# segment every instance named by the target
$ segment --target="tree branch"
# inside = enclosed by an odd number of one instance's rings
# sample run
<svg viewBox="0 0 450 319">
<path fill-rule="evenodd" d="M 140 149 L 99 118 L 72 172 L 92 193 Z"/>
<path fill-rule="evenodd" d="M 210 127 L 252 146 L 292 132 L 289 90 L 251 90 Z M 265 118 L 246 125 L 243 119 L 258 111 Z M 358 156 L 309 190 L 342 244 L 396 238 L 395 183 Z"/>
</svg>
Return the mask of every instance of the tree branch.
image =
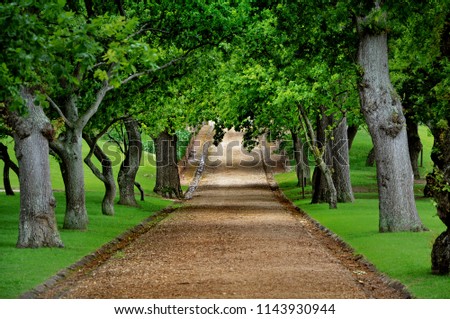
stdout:
<svg viewBox="0 0 450 319">
<path fill-rule="evenodd" d="M 53 155 L 52 152 L 59 157 L 63 154 L 64 148 L 63 144 L 62 143 L 59 139 L 54 139 L 51 141 L 49 141 L 49 145 L 51 149 L 52 153 L 51 151 L 50 154 Z"/>
<path fill-rule="evenodd" d="M 129 118 L 128 114 L 127 116 L 120 117 L 112 120 L 109 124 L 104 127 L 102 131 L 101 131 L 96 135 L 95 135 L 93 139 L 88 134 L 83 132 L 82 136 L 88 143 L 90 147 L 90 151 L 86 157 L 91 157 L 95 150 L 95 147 L 92 147 L 90 143 L 91 143 L 95 146 L 96 146 L 98 141 L 102 136 L 106 134 L 106 133 L 112 125 L 118 122 Z M 87 139 L 88 137 L 89 141 Z"/>
<path fill-rule="evenodd" d="M 177 62 L 186 58 L 186 54 L 180 57 L 175 59 L 174 59 L 163 65 L 153 69 L 149 69 L 138 73 L 136 73 L 130 76 L 121 82 L 122 85 L 127 83 L 134 79 L 144 75 L 152 73 L 166 68 L 176 63 Z"/>
<path fill-rule="evenodd" d="M 99 107 L 107 92 L 115 88 L 109 84 L 109 81 L 105 80 L 102 87 L 97 93 L 96 96 L 96 100 L 86 112 L 83 116 L 80 117 L 76 124 L 78 128 L 83 129 L 91 118 L 97 111 Z M 203 43 L 190 49 L 184 54 L 178 58 L 174 59 L 159 67 L 146 70 L 133 74 L 120 82 L 122 86 L 123 85 L 141 76 L 155 72 L 167 68 L 172 65 L 184 59 L 193 51 L 207 44 L 208 43 Z M 112 70 L 115 65 L 116 64 L 112 64 L 109 69 L 108 76 L 110 76 Z M 64 116 L 65 121 L 67 120 Z"/>
<path fill-rule="evenodd" d="M 79 129 L 83 129 L 86 125 L 88 122 L 97 111 L 107 92 L 113 89 L 114 87 L 110 85 L 108 81 L 104 81 L 103 84 L 102 88 L 97 92 L 95 101 L 89 108 L 78 120 L 76 124 Z"/>
<path fill-rule="evenodd" d="M 107 64 L 106 62 L 100 62 L 93 65 L 93 66 L 88 69 L 92 70 L 97 67 Z"/>
<path fill-rule="evenodd" d="M 107 135 L 112 142 L 115 143 L 123 154 L 125 153 L 123 148 L 120 142 L 115 139 L 112 135 L 108 133 Z"/>
<path fill-rule="evenodd" d="M 87 143 L 89 145 L 91 150 L 90 150 L 89 154 L 85 157 L 84 161 L 86 164 L 91 170 L 95 176 L 103 182 L 106 183 L 107 181 L 103 174 L 100 171 L 93 163 L 91 159 L 92 155 L 94 151 L 98 146 L 95 140 L 95 142 L 85 133 L 83 133 L 83 137 Z"/>
<path fill-rule="evenodd" d="M 49 101 L 52 106 L 57 112 L 59 115 L 64 121 L 69 128 L 73 128 L 74 126 L 72 122 L 68 120 L 59 107 L 47 94 L 46 97 L 47 101 Z"/>
<path fill-rule="evenodd" d="M 306 136 L 307 142 L 312 149 L 314 148 L 315 144 L 315 135 L 314 130 L 311 123 L 308 118 L 305 110 L 304 107 L 299 104 L 298 103 L 298 108 L 300 117 L 300 121 L 303 127 Z"/>
</svg>

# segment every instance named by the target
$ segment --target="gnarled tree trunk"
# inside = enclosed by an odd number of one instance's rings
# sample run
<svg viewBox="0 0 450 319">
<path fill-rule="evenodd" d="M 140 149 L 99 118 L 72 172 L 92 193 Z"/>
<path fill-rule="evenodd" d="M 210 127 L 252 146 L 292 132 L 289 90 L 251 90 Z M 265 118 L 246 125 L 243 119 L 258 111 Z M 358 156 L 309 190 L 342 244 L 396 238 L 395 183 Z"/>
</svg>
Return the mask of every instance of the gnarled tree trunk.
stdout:
<svg viewBox="0 0 450 319">
<path fill-rule="evenodd" d="M 34 104 L 34 96 L 27 89 L 22 89 L 21 94 L 25 102 L 28 114 L 21 116 L 11 113 L 8 120 L 13 129 L 13 135 L 15 143 L 15 151 L 19 164 L 20 198 L 20 210 L 19 233 L 17 247 L 22 248 L 53 247 L 63 247 L 57 227 L 55 215 L 56 200 L 54 199 L 50 176 L 49 153 L 49 141 L 53 136 L 53 128 L 41 107 Z"/>
<path fill-rule="evenodd" d="M 317 114 L 316 127 L 316 138 L 318 147 L 322 153 L 323 160 L 325 165 L 327 166 L 332 178 L 332 173 L 330 168 L 332 167 L 331 145 L 328 143 L 327 134 L 326 130 L 329 125 L 332 125 L 332 117 L 325 115 L 325 109 L 322 105 L 321 110 L 321 115 Z M 330 202 L 330 195 L 329 184 L 325 175 L 323 171 L 317 164 L 313 171 L 312 186 L 312 190 L 313 190 L 311 203 L 315 204 L 319 203 Z"/>
<path fill-rule="evenodd" d="M 332 173 L 324 159 L 324 151 L 321 146 L 318 142 L 318 139 L 314 131 L 311 123 L 307 115 L 306 111 L 302 105 L 298 105 L 299 115 L 299 119 L 302 126 L 305 132 L 306 140 L 311 151 L 314 157 L 315 162 L 318 169 L 325 179 L 329 195 L 327 196 L 330 209 L 337 209 L 337 194 L 336 189 L 333 182 Z"/>
<path fill-rule="evenodd" d="M 139 131 L 139 123 L 134 119 L 131 118 L 124 121 L 127 135 L 127 141 L 125 149 L 125 158 L 121 165 L 118 176 L 119 194 L 119 205 L 138 206 L 135 196 L 135 192 L 134 191 L 136 175 L 139 169 L 142 152 L 142 142 L 141 135 Z"/>
<path fill-rule="evenodd" d="M 437 207 L 437 212 L 439 217 L 447 228 L 436 240 L 433 246 L 432 255 L 432 272 L 439 274 L 450 274 L 450 191 L 449 187 L 450 183 L 450 128 L 437 124 L 443 120 L 450 124 L 450 115 L 448 111 L 445 119 L 435 119 L 434 123 L 429 123 L 434 139 L 434 145 L 431 157 L 435 166 L 435 176 L 437 184 L 432 190 Z M 447 14 L 446 23 L 442 32 L 441 45 L 440 45 L 442 57 L 450 58 L 450 14 Z"/>
<path fill-rule="evenodd" d="M 114 204 L 116 193 L 116 186 L 112 167 L 112 163 L 110 159 L 102 150 L 97 144 L 95 139 L 91 138 L 88 134 L 83 133 L 83 138 L 91 148 L 91 152 L 86 157 L 84 161 L 88 166 L 96 177 L 100 179 L 104 183 L 105 189 L 105 194 L 102 201 L 102 214 L 105 215 L 111 216 L 115 215 Z M 102 165 L 102 172 L 95 166 L 91 160 L 92 153 Z"/>
<path fill-rule="evenodd" d="M 77 95 L 73 92 L 67 96 L 61 98 L 64 102 L 62 110 L 49 96 L 47 99 L 56 110 L 65 123 L 65 131 L 58 136 L 57 140 L 53 141 L 50 146 L 60 159 L 60 166 L 65 186 L 66 204 L 66 208 L 64 224 L 64 228 L 69 229 L 86 230 L 88 223 L 88 216 L 85 201 L 84 168 L 82 150 L 82 132 L 88 122 L 97 111 L 107 92 L 113 88 L 106 80 L 96 94 L 96 98 L 84 113 L 80 114 L 77 105 L 78 99 Z"/>
<path fill-rule="evenodd" d="M 317 122 L 317 139 L 324 150 L 324 161 L 332 173 L 332 178 L 334 186 L 336 190 L 337 202 L 344 203 L 354 201 L 354 197 L 350 178 L 349 151 L 347 133 L 347 122 L 345 116 L 336 124 L 333 116 L 327 116 L 323 107 L 322 113 Z M 325 176 L 320 168 L 316 167 L 313 178 L 313 194 L 312 203 L 328 202 L 330 194 L 328 183 Z M 326 127 L 330 127 L 335 126 L 332 132 L 332 136 L 327 137 Z"/>
<path fill-rule="evenodd" d="M 164 197 L 170 198 L 174 197 L 182 199 L 183 195 L 181 188 L 178 166 L 177 165 L 177 136 L 169 134 L 167 131 L 163 131 L 155 140 L 156 158 L 157 169 L 156 174 L 156 181 L 154 191 Z"/>
<path fill-rule="evenodd" d="M 6 196 L 11 196 L 15 195 L 15 194 L 11 186 L 9 175 L 10 169 L 11 169 L 15 172 L 18 177 L 19 175 L 19 169 L 17 165 L 11 160 L 9 155 L 7 146 L 2 143 L 0 143 L 0 159 L 3 160 L 4 164 L 3 175 L 3 182 Z"/>
<path fill-rule="evenodd" d="M 358 18 L 358 30 L 360 35 L 358 55 L 358 61 L 363 73 L 359 88 L 361 108 L 374 144 L 379 194 L 379 232 L 412 231 L 422 231 L 424 227 L 418 215 L 415 203 L 413 188 L 414 179 L 409 154 L 405 124 L 405 120 L 399 98 L 396 96 L 390 80 L 388 64 L 388 58 L 387 35 L 385 31 L 373 35 L 365 26 L 365 18 Z"/>
<path fill-rule="evenodd" d="M 350 176 L 350 172 L 349 149 L 347 135 L 347 121 L 345 116 L 341 120 L 333 130 L 333 138 L 331 142 L 333 170 L 333 179 L 336 189 L 338 202 L 345 203 L 354 201 L 354 196 Z"/>
<path fill-rule="evenodd" d="M 413 172 L 415 179 L 420 179 L 419 164 L 419 156 L 421 151 L 423 147 L 421 141 L 418 130 L 418 125 L 411 116 L 407 113 L 405 117 L 406 121 L 407 131 L 407 135 L 409 150 L 410 159 Z"/>
<path fill-rule="evenodd" d="M 437 213 L 442 222 L 446 225 L 447 229 L 437 238 L 433 245 L 432 256 L 432 272 L 438 274 L 450 274 L 450 192 L 449 188 L 450 180 L 450 129 L 446 128 L 437 128 L 433 127 L 432 132 L 435 139 L 431 157 L 435 165 L 433 181 L 431 188 L 436 203 Z"/>
<path fill-rule="evenodd" d="M 57 154 L 60 159 L 60 166 L 65 188 L 66 207 L 64 223 L 64 229 L 85 230 L 88 224 L 88 216 L 85 203 L 85 186 L 82 147 L 82 132 L 75 128 L 67 128 L 64 137 L 59 136 L 59 140 L 51 143 L 52 150 Z"/>
</svg>

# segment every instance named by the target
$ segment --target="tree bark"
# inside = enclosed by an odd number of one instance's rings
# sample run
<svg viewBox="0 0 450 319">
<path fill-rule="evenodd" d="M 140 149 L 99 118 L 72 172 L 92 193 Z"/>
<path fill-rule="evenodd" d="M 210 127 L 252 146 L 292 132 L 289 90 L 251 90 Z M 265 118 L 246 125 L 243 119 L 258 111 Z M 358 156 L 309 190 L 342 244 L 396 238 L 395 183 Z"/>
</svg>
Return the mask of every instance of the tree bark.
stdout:
<svg viewBox="0 0 450 319">
<path fill-rule="evenodd" d="M 447 229 L 437 238 L 433 246 L 432 255 L 432 272 L 438 274 L 450 274 L 450 191 L 449 187 L 450 181 L 450 128 L 442 128 L 432 127 L 431 131 L 434 137 L 434 141 L 433 150 L 431 156 L 435 166 L 431 188 L 434 199 L 436 203 L 437 213 L 442 222 L 446 225 Z M 450 117 L 445 120 L 449 121 Z"/>
<path fill-rule="evenodd" d="M 328 198 L 329 208 L 332 209 L 337 209 L 337 194 L 336 189 L 333 182 L 332 175 L 331 171 L 328 166 L 324 160 L 324 151 L 319 143 L 311 123 L 307 115 L 306 111 L 302 105 L 298 105 L 299 114 L 299 118 L 300 122 L 303 127 L 308 145 L 314 157 L 316 165 L 325 178 L 328 189 L 329 194 Z"/>
<path fill-rule="evenodd" d="M 298 182 L 296 186 L 304 186 L 310 183 L 310 169 L 308 163 L 307 155 L 304 148 L 304 145 L 298 133 L 291 129 L 291 136 L 292 136 L 294 156 L 296 163 L 296 173 Z"/>
<path fill-rule="evenodd" d="M 323 111 L 318 123 L 317 132 L 317 139 L 323 146 L 325 150 L 324 159 L 327 166 L 332 168 L 332 178 L 335 189 L 336 187 L 337 202 L 341 203 L 354 202 L 354 197 L 351 182 L 350 173 L 349 156 L 349 152 L 347 134 L 347 122 L 344 116 L 336 125 L 335 120 L 332 116 L 326 116 Z M 312 203 L 328 202 L 330 194 L 327 179 L 320 168 L 316 167 L 313 178 L 313 196 Z M 337 125 L 332 132 L 332 136 L 329 138 L 326 137 L 325 127 Z"/>
<path fill-rule="evenodd" d="M 127 134 L 127 139 L 125 151 L 125 158 L 121 165 L 118 176 L 119 194 L 119 204 L 130 206 L 138 206 L 135 196 L 135 192 L 134 191 L 136 175 L 139 169 L 142 152 L 142 142 L 141 135 L 139 131 L 139 123 L 134 119 L 131 118 L 124 121 Z"/>
<path fill-rule="evenodd" d="M 177 139 L 176 134 L 172 135 L 165 131 L 164 131 L 155 139 L 157 171 L 156 174 L 156 181 L 154 191 L 164 197 L 169 198 L 175 197 L 178 198 L 182 198 L 183 194 L 181 188 L 179 173 L 177 163 L 177 154 L 176 150 L 177 146 Z"/>
<path fill-rule="evenodd" d="M 78 98 L 73 92 L 64 98 L 63 110 L 47 95 L 47 99 L 60 116 L 65 121 L 65 131 L 61 134 L 50 145 L 53 151 L 57 154 L 61 161 L 60 163 L 61 171 L 65 186 L 66 206 L 64 225 L 64 229 L 71 229 L 86 230 L 88 223 L 88 216 L 85 203 L 84 171 L 82 151 L 82 132 L 89 121 L 97 111 L 107 92 L 113 89 L 106 80 L 97 92 L 94 101 L 83 114 L 80 114 L 77 106 Z"/>
<path fill-rule="evenodd" d="M 341 120 L 333 130 L 333 139 L 331 142 L 333 169 L 333 179 L 337 194 L 337 201 L 341 203 L 354 202 L 354 196 L 352 188 L 350 174 L 349 149 L 347 135 L 347 121 L 345 116 Z"/>
<path fill-rule="evenodd" d="M 408 111 L 405 115 L 407 130 L 407 135 L 409 150 L 409 154 L 413 172 L 415 179 L 420 179 L 419 164 L 419 156 L 421 151 L 423 147 L 421 141 L 418 131 L 418 125 L 414 119 Z"/>
<path fill-rule="evenodd" d="M 3 182 L 6 196 L 11 196 L 15 195 L 15 194 L 11 186 L 9 175 L 10 169 L 12 169 L 19 177 L 19 169 L 17 165 L 11 160 L 9 155 L 7 146 L 2 143 L 0 143 L 0 159 L 2 159 L 4 163 L 3 176 Z"/>
<path fill-rule="evenodd" d="M 116 195 L 116 186 L 113 172 L 112 163 L 110 159 L 102 150 L 97 144 L 95 139 L 94 139 L 87 134 L 83 133 L 83 137 L 91 149 L 91 152 L 85 157 L 84 161 L 88 166 L 96 177 L 100 179 L 104 183 L 105 189 L 105 194 L 102 201 L 102 214 L 104 215 L 113 216 L 115 213 L 114 207 L 114 203 Z M 102 172 L 95 166 L 91 160 L 92 153 L 102 165 Z"/>
<path fill-rule="evenodd" d="M 363 73 L 359 87 L 361 108 L 369 129 L 375 149 L 379 195 L 379 232 L 414 231 L 420 231 L 425 229 L 418 215 L 415 203 L 413 188 L 414 179 L 409 154 L 405 124 L 405 120 L 399 98 L 396 96 L 389 77 L 387 37 L 385 31 L 374 35 L 364 29 L 364 19 L 358 18 L 358 30 L 360 35 L 358 55 L 358 61 Z"/>
<path fill-rule="evenodd" d="M 443 120 L 450 124 L 450 112 L 446 111 L 447 115 L 445 119 L 436 118 L 434 123 L 428 123 L 434 138 L 434 144 L 432 150 L 431 158 L 435 165 L 434 172 L 434 177 L 436 185 L 433 185 L 432 190 L 436 204 L 437 209 L 437 213 L 442 222 L 446 225 L 447 229 L 438 237 L 433 245 L 432 256 L 432 271 L 437 274 L 450 274 L 450 180 L 450 128 L 437 124 Z M 441 45 L 440 45 L 442 56 L 446 58 L 450 58 L 450 15 L 448 14 L 446 20 L 447 21 L 442 32 Z"/>
<path fill-rule="evenodd" d="M 326 132 L 327 127 L 332 124 L 332 118 L 324 114 L 324 108 L 322 105 L 321 110 L 321 114 L 317 115 L 316 126 L 316 138 L 318 147 L 322 153 L 323 160 L 331 174 L 332 161 L 331 152 L 331 148 L 329 143 L 329 139 L 327 139 Z M 325 175 L 323 171 L 318 164 L 314 169 L 312 183 L 312 199 L 311 203 L 314 204 L 328 202 L 330 201 L 330 195 L 329 184 Z"/>
<path fill-rule="evenodd" d="M 53 128 L 41 107 L 34 104 L 34 95 L 29 91 L 23 88 L 20 93 L 26 104 L 28 115 L 20 116 L 12 112 L 8 120 L 13 129 L 13 136 L 15 143 L 15 151 L 19 166 L 20 198 L 20 209 L 19 232 L 17 247 L 22 248 L 55 247 L 63 247 L 57 227 L 55 215 L 56 200 L 54 199 L 50 176 L 49 153 L 49 141 L 53 136 Z"/>
<path fill-rule="evenodd" d="M 85 201 L 85 192 L 84 173 L 82 149 L 82 133 L 78 129 L 66 128 L 65 136 L 57 141 L 51 143 L 52 150 L 57 154 L 60 160 L 60 166 L 65 188 L 66 208 L 64 222 L 64 229 L 84 230 L 87 229 L 88 221 L 88 216 Z"/>
</svg>

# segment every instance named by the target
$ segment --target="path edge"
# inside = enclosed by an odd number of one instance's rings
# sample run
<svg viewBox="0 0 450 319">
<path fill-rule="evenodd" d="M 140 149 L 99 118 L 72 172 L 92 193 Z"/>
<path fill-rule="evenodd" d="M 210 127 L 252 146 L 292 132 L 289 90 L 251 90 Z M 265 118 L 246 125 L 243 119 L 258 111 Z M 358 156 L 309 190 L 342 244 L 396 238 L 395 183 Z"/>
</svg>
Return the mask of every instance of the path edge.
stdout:
<svg viewBox="0 0 450 319">
<path fill-rule="evenodd" d="M 272 170 L 266 164 L 264 150 L 262 156 L 263 167 L 269 187 L 279 202 L 283 204 L 291 213 L 298 215 L 310 222 L 315 229 L 317 231 L 327 238 L 331 239 L 331 240 L 345 251 L 352 254 L 354 257 L 354 261 L 363 267 L 377 274 L 378 279 L 384 284 L 398 293 L 401 299 L 413 299 L 415 298 L 403 283 L 397 280 L 392 279 L 386 274 L 378 270 L 375 265 L 370 262 L 362 254 L 356 254 L 355 249 L 346 242 L 340 237 L 332 231 L 318 222 L 303 210 L 295 205 L 282 191 L 274 178 Z M 363 289 L 368 298 L 376 298 L 369 289 Z"/>
<path fill-rule="evenodd" d="M 152 215 L 145 219 L 135 226 L 127 230 L 102 246 L 93 252 L 83 257 L 79 260 L 67 267 L 60 270 L 54 275 L 42 283 L 27 291 L 18 296 L 18 299 L 41 299 L 40 295 L 49 290 L 57 287 L 57 285 L 70 278 L 80 273 L 84 273 L 89 270 L 97 267 L 112 257 L 117 252 L 123 249 L 129 245 L 142 235 L 147 232 L 158 224 L 170 214 L 177 210 L 180 207 L 175 207 L 172 205 L 156 212 Z M 61 296 L 56 296 L 53 298 L 57 298 Z"/>
</svg>

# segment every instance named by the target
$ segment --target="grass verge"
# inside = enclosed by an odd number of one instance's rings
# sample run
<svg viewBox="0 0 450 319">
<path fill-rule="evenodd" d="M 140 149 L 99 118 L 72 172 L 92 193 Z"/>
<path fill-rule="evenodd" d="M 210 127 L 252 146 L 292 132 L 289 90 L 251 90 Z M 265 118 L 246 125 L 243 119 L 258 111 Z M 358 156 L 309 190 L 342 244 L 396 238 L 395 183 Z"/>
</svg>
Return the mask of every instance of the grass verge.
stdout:
<svg viewBox="0 0 450 319">
<path fill-rule="evenodd" d="M 15 298 L 36 286 L 55 274 L 60 270 L 67 267 L 87 255 L 93 252 L 125 231 L 133 227 L 156 212 L 170 205 L 173 202 L 153 197 L 146 197 L 145 202 L 140 202 L 141 208 L 135 208 L 115 205 L 116 216 L 105 216 L 101 214 L 100 207 L 103 192 L 86 192 L 87 206 L 90 221 L 87 232 L 73 231 L 60 229 L 60 233 L 66 248 L 19 249 L 15 248 L 18 232 L 18 215 L 19 209 L 18 196 L 10 197 L 3 197 L 0 203 L 0 221 L 2 228 L 0 235 L 0 298 Z M 62 228 L 65 203 L 64 192 L 55 193 L 58 204 L 56 213 L 58 224 Z"/>
</svg>

